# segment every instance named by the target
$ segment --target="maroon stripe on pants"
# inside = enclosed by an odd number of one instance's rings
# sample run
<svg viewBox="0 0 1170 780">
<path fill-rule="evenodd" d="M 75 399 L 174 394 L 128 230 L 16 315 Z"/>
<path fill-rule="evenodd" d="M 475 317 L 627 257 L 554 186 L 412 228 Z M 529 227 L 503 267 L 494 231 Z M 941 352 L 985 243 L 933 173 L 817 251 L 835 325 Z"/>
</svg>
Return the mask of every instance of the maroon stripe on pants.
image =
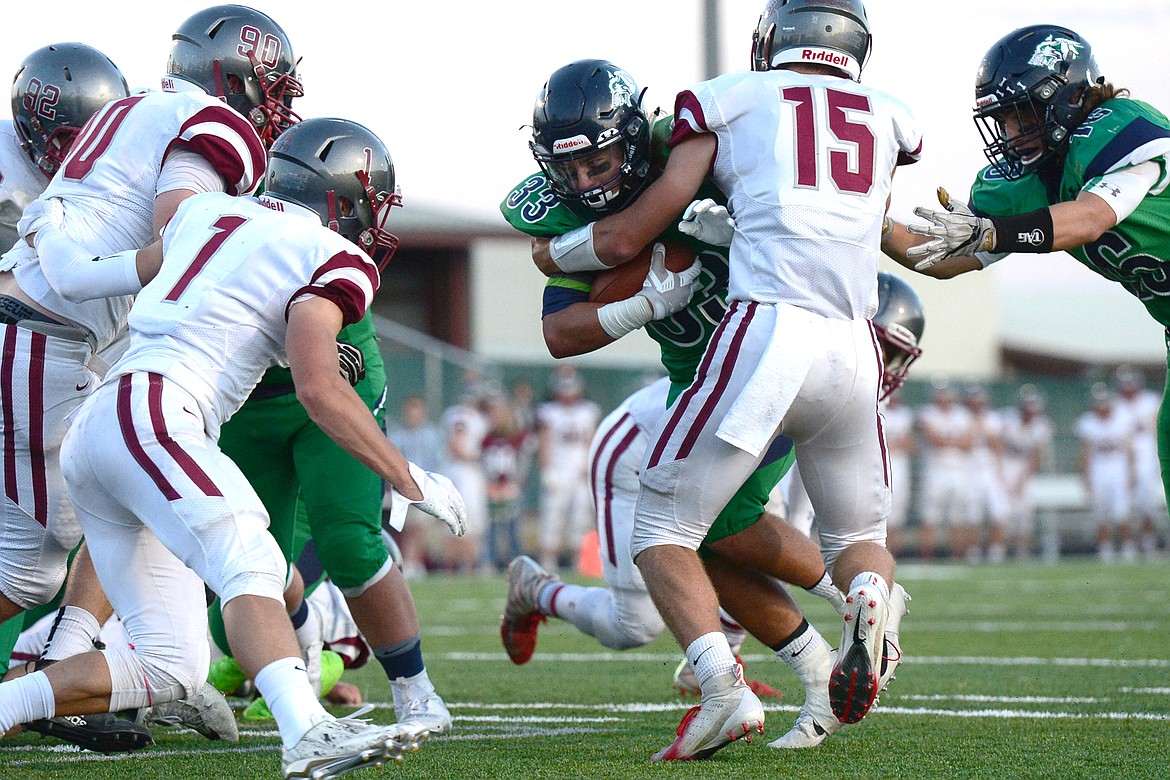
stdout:
<svg viewBox="0 0 1170 780">
<path fill-rule="evenodd" d="M 47 483 L 47 468 L 44 447 L 44 394 L 45 362 L 47 343 L 47 338 L 43 333 L 31 332 L 28 403 L 29 407 L 29 427 L 28 431 L 33 493 L 34 517 L 41 526 L 47 526 L 48 514 Z"/>
<path fill-rule="evenodd" d="M 119 424 L 125 444 L 134 459 L 149 476 L 168 501 L 178 500 L 182 497 L 166 478 L 158 467 L 149 457 L 139 440 L 135 431 L 131 409 L 132 374 L 125 374 L 119 380 L 117 410 Z"/>
<path fill-rule="evenodd" d="M 720 372 L 712 391 L 687 433 L 676 457 L 679 461 L 688 457 L 699 435 L 713 413 L 729 383 L 739 356 L 748 325 L 753 318 L 758 304 L 752 300 L 747 306 L 744 316 L 740 322 L 728 348 L 727 354 L 720 365 Z"/>
<path fill-rule="evenodd" d="M 736 301 L 732 304 L 717 328 L 705 352 L 701 363 L 696 373 L 696 377 L 690 387 L 685 390 L 677 400 L 675 410 L 655 445 L 648 463 L 647 468 L 653 468 L 660 463 L 667 443 L 672 435 L 685 411 L 686 407 L 697 392 L 708 371 L 718 344 L 727 325 L 738 309 L 740 301 Z"/>
<path fill-rule="evenodd" d="M 159 442 L 193 483 L 208 497 L 222 497 L 222 493 L 207 474 L 202 470 L 194 459 L 168 433 L 162 409 L 163 376 L 149 372 L 148 405 L 154 432 Z"/>
<path fill-rule="evenodd" d="M 0 405 L 4 418 L 3 442 L 5 457 L 4 479 L 6 497 L 14 503 L 18 503 L 19 497 L 17 478 L 15 436 L 16 427 L 13 417 L 13 377 L 16 348 L 17 329 L 13 326 L 6 326 L 4 335 L 2 356 L 0 356 Z"/>
<path fill-rule="evenodd" d="M 877 427 L 878 439 L 883 465 L 883 479 L 886 487 L 890 488 L 890 479 L 891 469 L 887 444 L 884 434 L 884 425 L 877 398 L 881 393 L 881 381 L 879 381 L 875 397 L 875 414 L 877 418 Z M 882 348 L 871 320 L 868 324 L 872 344 L 874 348 L 880 377 L 884 371 L 884 360 Z"/>
<path fill-rule="evenodd" d="M 605 531 L 611 562 L 616 564 L 616 555 L 612 538 L 612 520 L 609 514 L 612 495 L 612 490 L 609 481 L 609 476 L 612 472 L 612 458 L 610 465 L 607 469 L 606 487 L 603 495 L 598 495 L 598 467 L 606 447 L 611 439 L 623 425 L 632 420 L 629 414 L 625 413 L 606 433 L 598 445 L 593 459 L 590 465 L 590 477 L 596 503 L 602 510 L 601 514 L 604 519 L 598 533 Z"/>
<path fill-rule="evenodd" d="M 609 559 L 612 565 L 617 566 L 613 527 L 612 504 L 613 493 L 612 484 L 612 476 L 618 460 L 626 451 L 639 432 L 637 426 L 633 426 L 616 446 L 606 471 L 605 516 L 605 527 L 607 538 L 607 550 Z"/>
</svg>

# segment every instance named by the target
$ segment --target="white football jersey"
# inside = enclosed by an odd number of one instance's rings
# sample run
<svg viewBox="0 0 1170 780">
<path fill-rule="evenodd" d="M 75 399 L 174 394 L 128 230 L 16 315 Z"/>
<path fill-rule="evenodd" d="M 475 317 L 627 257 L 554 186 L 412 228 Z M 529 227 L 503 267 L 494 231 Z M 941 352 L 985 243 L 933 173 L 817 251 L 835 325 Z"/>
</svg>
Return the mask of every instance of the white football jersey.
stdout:
<svg viewBox="0 0 1170 780">
<path fill-rule="evenodd" d="M 13 122 L 9 120 L 0 120 L 0 251 L 6 251 L 18 240 L 17 224 L 25 208 L 43 192 L 49 180 L 30 158 L 21 147 Z"/>
<path fill-rule="evenodd" d="M 942 440 L 942 444 L 932 444 L 928 437 L 925 442 L 927 451 L 926 462 L 931 466 L 953 466 L 966 462 L 969 446 L 960 445 L 972 435 L 973 419 L 969 409 L 954 403 L 945 409 L 935 404 L 929 404 L 919 409 L 919 424 L 924 433 Z"/>
<path fill-rule="evenodd" d="M 1127 468 L 1129 455 L 1133 434 L 1132 420 L 1129 416 L 1121 413 L 1115 408 L 1108 416 L 1102 416 L 1093 412 L 1085 413 L 1078 418 L 1075 425 L 1075 434 L 1080 441 L 1088 446 L 1091 460 L 1090 468 Z"/>
<path fill-rule="evenodd" d="M 163 232 L 164 262 L 158 276 L 139 293 L 129 316 L 131 346 L 106 375 L 105 383 L 133 371 L 152 372 L 171 377 L 199 400 L 211 436 L 241 406 L 267 368 L 288 363 L 284 345 L 289 308 L 310 296 L 322 296 L 338 304 L 347 326 L 363 317 L 379 284 L 379 275 L 373 261 L 353 243 L 321 225 L 318 215 L 299 206 L 274 199 L 235 198 L 223 193 L 204 193 L 185 200 Z"/>
<path fill-rule="evenodd" d="M 1044 415 L 1035 415 L 1026 422 L 1017 407 L 1002 410 L 1002 436 L 1005 460 L 1025 460 L 1030 458 L 1032 453 L 1038 450 L 1047 451 L 1053 441 L 1053 431 L 1050 419 Z"/>
<path fill-rule="evenodd" d="M 249 121 L 217 99 L 200 92 L 167 93 L 153 92 L 120 99 L 107 104 L 86 124 L 41 199 L 60 198 L 65 203 L 62 232 L 97 256 L 142 247 L 153 241 L 153 206 L 163 162 L 169 150 L 182 147 L 203 156 L 222 177 L 229 194 L 250 193 L 263 175 L 266 164 L 265 150 Z M 91 331 L 98 350 L 112 341 L 123 324 L 132 299 L 128 296 L 74 303 L 57 296 L 44 276 L 34 252 L 17 257 L 14 273 L 21 288 L 44 308 Z"/>
<path fill-rule="evenodd" d="M 737 226 L 730 252 L 729 299 L 791 304 L 831 319 L 870 318 L 876 311 L 880 235 L 895 166 L 917 161 L 922 136 L 907 107 L 887 94 L 843 78 L 777 70 L 765 72 L 737 72 L 706 81 L 678 95 L 671 144 L 702 132 L 715 132 L 719 142 L 711 177 L 726 195 Z"/>
<path fill-rule="evenodd" d="M 538 407 L 536 414 L 538 426 L 548 431 L 548 446 L 547 461 L 551 469 L 583 473 L 587 467 L 589 446 L 601 418 L 599 405 L 587 399 L 579 399 L 572 403 L 546 402 Z"/>
</svg>

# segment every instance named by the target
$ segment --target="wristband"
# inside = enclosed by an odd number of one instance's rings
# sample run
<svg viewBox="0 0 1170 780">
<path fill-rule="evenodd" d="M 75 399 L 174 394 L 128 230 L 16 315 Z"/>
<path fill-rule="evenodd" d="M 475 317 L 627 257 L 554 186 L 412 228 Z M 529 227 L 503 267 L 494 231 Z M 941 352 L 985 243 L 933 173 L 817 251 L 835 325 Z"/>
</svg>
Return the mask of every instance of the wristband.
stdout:
<svg viewBox="0 0 1170 780">
<path fill-rule="evenodd" d="M 1023 214 L 1001 217 L 990 217 L 996 232 L 996 245 L 993 252 L 1000 253 L 1048 253 L 1053 251 L 1053 232 L 1054 226 L 1051 212 L 1047 207 Z"/>
<path fill-rule="evenodd" d="M 894 228 L 894 222 L 890 217 L 886 216 L 883 221 L 880 239 L 880 243 L 884 244 L 892 235 Z"/>
<path fill-rule="evenodd" d="M 603 330 L 612 338 L 616 340 L 645 325 L 653 319 L 653 308 L 649 300 L 641 295 L 635 295 L 630 298 L 601 306 L 597 311 L 598 320 Z"/>
<path fill-rule="evenodd" d="M 601 271 L 611 268 L 601 262 L 595 251 L 593 240 L 593 222 L 586 225 L 552 239 L 549 245 L 549 250 L 552 261 L 561 271 L 568 272 Z"/>
</svg>

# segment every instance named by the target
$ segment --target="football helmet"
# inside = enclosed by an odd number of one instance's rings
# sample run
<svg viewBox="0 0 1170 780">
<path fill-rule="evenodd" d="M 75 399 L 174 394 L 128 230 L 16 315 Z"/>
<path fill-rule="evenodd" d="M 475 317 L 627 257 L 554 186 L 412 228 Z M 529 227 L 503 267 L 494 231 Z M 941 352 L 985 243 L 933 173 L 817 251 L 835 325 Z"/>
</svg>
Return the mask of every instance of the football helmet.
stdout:
<svg viewBox="0 0 1170 780">
<path fill-rule="evenodd" d="M 553 192 L 574 214 L 588 220 L 619 211 L 631 202 L 648 183 L 650 171 L 650 125 L 641 103 L 642 95 L 632 77 L 608 60 L 578 60 L 556 70 L 541 89 L 534 107 L 533 134 L 530 148 Z"/>
<path fill-rule="evenodd" d="M 872 40 L 864 6 L 861 0 L 769 0 L 759 19 L 752 43 L 752 71 L 768 71 L 790 63 L 808 63 L 832 65 L 845 73 L 857 82 L 871 52 Z"/>
<path fill-rule="evenodd" d="M 384 144 L 374 133 L 358 123 L 338 118 L 312 118 L 292 126 L 272 144 L 264 184 L 264 195 L 301 205 L 317 213 L 324 225 L 361 247 L 375 261 L 380 272 L 390 260 L 398 245 L 398 239 L 387 231 L 385 225 L 391 207 L 402 204 L 397 190 L 393 162 Z"/>
<path fill-rule="evenodd" d="M 893 393 L 903 383 L 910 365 L 923 353 L 919 345 L 924 331 L 925 321 L 922 303 L 918 295 L 909 284 L 900 278 L 887 272 L 878 272 L 878 309 L 872 319 L 873 325 L 883 349 L 884 367 L 879 400 L 883 400 Z"/>
<path fill-rule="evenodd" d="M 88 119 L 108 102 L 128 96 L 127 82 L 118 68 L 107 56 L 92 47 L 79 43 L 60 43 L 42 47 L 26 57 L 15 74 L 12 87 L 11 104 L 14 127 L 22 148 L 46 176 L 52 177 L 69 151 L 74 140 Z"/>
<path fill-rule="evenodd" d="M 983 57 L 976 76 L 976 103 L 974 119 L 985 143 L 985 154 L 995 170 L 1008 180 L 1015 180 L 1057 158 L 1067 144 L 1071 133 L 1086 117 L 1091 86 L 1102 81 L 1089 43 L 1074 31 L 1056 25 L 1035 25 L 1015 30 L 996 42 Z"/>
<path fill-rule="evenodd" d="M 296 72 L 297 64 L 291 44 L 283 29 L 265 13 L 240 5 L 218 5 L 199 11 L 183 22 L 172 36 L 172 46 L 167 62 L 164 86 L 171 80 L 188 82 L 223 101 L 252 122 L 266 148 L 287 128 L 300 120 L 291 109 L 292 100 L 303 95 L 303 89 Z"/>
</svg>

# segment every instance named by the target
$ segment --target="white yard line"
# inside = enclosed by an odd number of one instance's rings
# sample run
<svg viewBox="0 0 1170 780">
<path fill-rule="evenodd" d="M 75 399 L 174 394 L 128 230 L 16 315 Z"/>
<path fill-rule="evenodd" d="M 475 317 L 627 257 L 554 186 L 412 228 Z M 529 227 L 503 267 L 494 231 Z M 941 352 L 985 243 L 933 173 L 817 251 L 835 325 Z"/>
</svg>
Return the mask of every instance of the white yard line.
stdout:
<svg viewBox="0 0 1170 780">
<path fill-rule="evenodd" d="M 946 666 L 1047 666 L 1070 667 L 1133 668 L 1170 668 L 1170 659 L 1053 658 L 1031 657 L 943 656 L 913 656 L 907 655 L 902 662 L 909 664 Z M 682 655 L 638 652 L 623 652 L 617 653 L 599 652 L 595 653 L 538 653 L 533 656 L 533 662 L 577 662 L 584 663 L 629 662 L 675 663 Z M 509 660 L 505 653 L 446 652 L 427 655 L 447 660 L 466 662 L 486 661 L 492 662 Z M 748 662 L 775 661 L 772 654 L 746 654 L 741 657 Z"/>
</svg>

